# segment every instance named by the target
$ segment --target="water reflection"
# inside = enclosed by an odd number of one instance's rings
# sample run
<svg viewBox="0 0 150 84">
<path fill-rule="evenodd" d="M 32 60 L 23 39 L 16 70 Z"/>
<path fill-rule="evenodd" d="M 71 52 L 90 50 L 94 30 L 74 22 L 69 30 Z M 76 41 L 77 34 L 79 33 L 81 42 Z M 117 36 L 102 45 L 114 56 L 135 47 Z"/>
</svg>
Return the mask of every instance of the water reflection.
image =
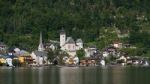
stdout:
<svg viewBox="0 0 150 84">
<path fill-rule="evenodd" d="M 99 77 L 96 69 L 94 69 L 94 67 L 89 68 L 91 67 L 86 67 L 82 69 L 82 75 L 83 83 L 81 84 L 96 84 L 98 82 L 96 78 L 97 78 L 97 75 L 99 79 Z"/>
<path fill-rule="evenodd" d="M 141 68 L 133 67 L 135 68 L 125 67 L 102 67 L 104 68 L 98 67 L 43 67 L 35 67 L 31 68 L 0 68 L 0 84 L 149 84 L 150 82 L 149 78 L 150 70 L 149 68 Z"/>
<path fill-rule="evenodd" d="M 125 67 L 117 66 L 119 67 L 115 67 L 114 69 L 114 67 L 108 70 L 112 70 L 111 71 L 112 76 L 111 74 L 112 81 L 112 84 L 126 84 L 125 81 L 126 81 L 125 78 L 126 76 Z"/>
<path fill-rule="evenodd" d="M 43 79 L 44 75 L 43 77 L 44 73 L 43 69 L 44 71 L 43 67 L 40 67 L 37 72 L 38 74 L 38 81 L 37 79 L 38 83 L 36 84 L 43 84 Z"/>
<path fill-rule="evenodd" d="M 107 73 L 107 69 L 105 70 L 104 68 L 103 70 L 99 68 L 93 67 L 64 67 L 66 68 L 61 68 L 60 71 L 60 84 L 106 84 L 108 80 L 106 79 L 109 77 Z"/>
<path fill-rule="evenodd" d="M 108 77 L 109 77 L 108 73 L 108 69 L 107 68 L 109 67 L 103 67 L 101 71 L 102 76 L 101 74 L 102 79 L 101 77 L 102 81 L 102 84 L 108 84 Z"/>
<path fill-rule="evenodd" d="M 60 71 L 60 84 L 81 84 L 82 83 L 82 79 L 80 75 L 81 75 L 81 70 L 80 72 L 79 67 L 63 67 L 65 68 L 61 68 Z"/>
<path fill-rule="evenodd" d="M 32 73 L 31 77 L 32 76 L 31 78 L 33 79 L 31 81 L 33 82 L 30 84 L 50 84 L 48 83 L 53 84 L 59 84 L 59 69 L 58 68 L 54 68 L 54 67 L 51 68 L 47 67 L 49 68 L 37 67 L 36 68 L 32 68 L 32 70 L 30 70 Z"/>
<path fill-rule="evenodd" d="M 4 81 L 6 81 L 7 84 L 14 84 L 15 83 L 14 78 L 14 72 L 13 74 L 14 70 L 10 70 L 12 69 L 8 70 L 10 69 L 6 70 L 9 72 L 7 73 L 6 74 L 8 76 L 4 76 L 5 77 L 2 84 L 6 82 Z M 3 77 L 3 74 L 5 74 L 5 71 L 4 73 L 1 74 Z M 5 79 L 5 78 L 6 78 L 7 79 Z M 1 79 L 1 81 L 2 81 L 2 80 Z"/>
</svg>

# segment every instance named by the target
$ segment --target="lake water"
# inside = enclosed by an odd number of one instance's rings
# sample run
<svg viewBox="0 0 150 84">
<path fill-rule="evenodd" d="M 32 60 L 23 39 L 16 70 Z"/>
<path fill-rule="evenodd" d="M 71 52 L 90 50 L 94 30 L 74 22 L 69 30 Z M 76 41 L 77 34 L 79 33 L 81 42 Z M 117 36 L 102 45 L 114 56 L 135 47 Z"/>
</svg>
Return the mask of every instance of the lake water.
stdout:
<svg viewBox="0 0 150 84">
<path fill-rule="evenodd" d="M 1 67 L 0 70 L 0 84 L 150 84 L 150 68 L 148 67 L 122 67 L 118 66 L 112 67 L 102 67 L 104 68 L 98 67 L 56 67 L 52 66 L 54 67 L 41 67 L 23 68 L 6 68 Z"/>
</svg>

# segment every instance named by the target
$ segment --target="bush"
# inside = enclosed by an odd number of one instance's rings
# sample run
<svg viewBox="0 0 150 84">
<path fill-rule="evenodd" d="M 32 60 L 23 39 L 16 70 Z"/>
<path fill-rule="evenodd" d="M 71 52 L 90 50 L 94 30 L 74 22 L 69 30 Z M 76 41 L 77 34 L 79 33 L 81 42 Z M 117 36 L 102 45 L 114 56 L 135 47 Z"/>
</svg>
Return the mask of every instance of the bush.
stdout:
<svg viewBox="0 0 150 84">
<path fill-rule="evenodd" d="M 81 49 L 76 52 L 76 53 L 79 58 L 79 59 L 83 59 L 85 55 L 85 53 L 84 49 Z"/>
<path fill-rule="evenodd" d="M 14 59 L 15 60 L 12 60 L 13 67 L 14 66 L 21 66 L 21 64 L 19 60 Z"/>
</svg>

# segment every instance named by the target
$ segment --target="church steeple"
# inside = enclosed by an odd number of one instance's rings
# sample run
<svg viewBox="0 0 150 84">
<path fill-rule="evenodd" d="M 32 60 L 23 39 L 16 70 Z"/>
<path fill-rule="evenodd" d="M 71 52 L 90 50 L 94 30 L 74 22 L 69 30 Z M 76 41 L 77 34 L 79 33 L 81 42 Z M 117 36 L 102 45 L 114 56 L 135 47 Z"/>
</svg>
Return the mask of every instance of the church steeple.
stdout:
<svg viewBox="0 0 150 84">
<path fill-rule="evenodd" d="M 62 27 L 62 30 L 60 32 L 60 47 L 62 47 L 66 42 L 66 34 L 64 29 Z"/>
<path fill-rule="evenodd" d="M 40 38 L 39 42 L 38 51 L 44 51 L 45 50 L 42 42 L 42 32 L 40 32 Z"/>
</svg>

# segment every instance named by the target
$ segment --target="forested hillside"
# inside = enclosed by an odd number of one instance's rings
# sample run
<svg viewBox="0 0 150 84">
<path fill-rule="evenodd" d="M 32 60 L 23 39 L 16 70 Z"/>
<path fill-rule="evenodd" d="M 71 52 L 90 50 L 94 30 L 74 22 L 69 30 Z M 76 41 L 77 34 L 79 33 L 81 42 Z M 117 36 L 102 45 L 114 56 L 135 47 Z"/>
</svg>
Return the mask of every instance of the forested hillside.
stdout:
<svg viewBox="0 0 150 84">
<path fill-rule="evenodd" d="M 150 48 L 150 0 L 0 0 L 0 40 L 11 46 L 17 46 L 23 48 L 32 49 L 37 47 L 38 43 L 39 32 L 42 30 L 45 43 L 48 39 L 58 40 L 59 38 L 59 30 L 63 27 L 66 31 L 69 36 L 73 36 L 74 38 L 78 38 L 78 37 L 82 38 L 84 42 L 89 43 L 89 42 L 93 42 L 99 45 L 102 45 L 99 43 L 103 43 L 103 39 L 99 38 L 102 34 L 101 33 L 102 29 L 108 28 L 111 29 L 116 28 L 120 30 L 122 31 L 120 32 L 127 32 L 127 30 L 130 34 L 130 37 L 123 40 L 124 41 L 148 49 Z"/>
</svg>

